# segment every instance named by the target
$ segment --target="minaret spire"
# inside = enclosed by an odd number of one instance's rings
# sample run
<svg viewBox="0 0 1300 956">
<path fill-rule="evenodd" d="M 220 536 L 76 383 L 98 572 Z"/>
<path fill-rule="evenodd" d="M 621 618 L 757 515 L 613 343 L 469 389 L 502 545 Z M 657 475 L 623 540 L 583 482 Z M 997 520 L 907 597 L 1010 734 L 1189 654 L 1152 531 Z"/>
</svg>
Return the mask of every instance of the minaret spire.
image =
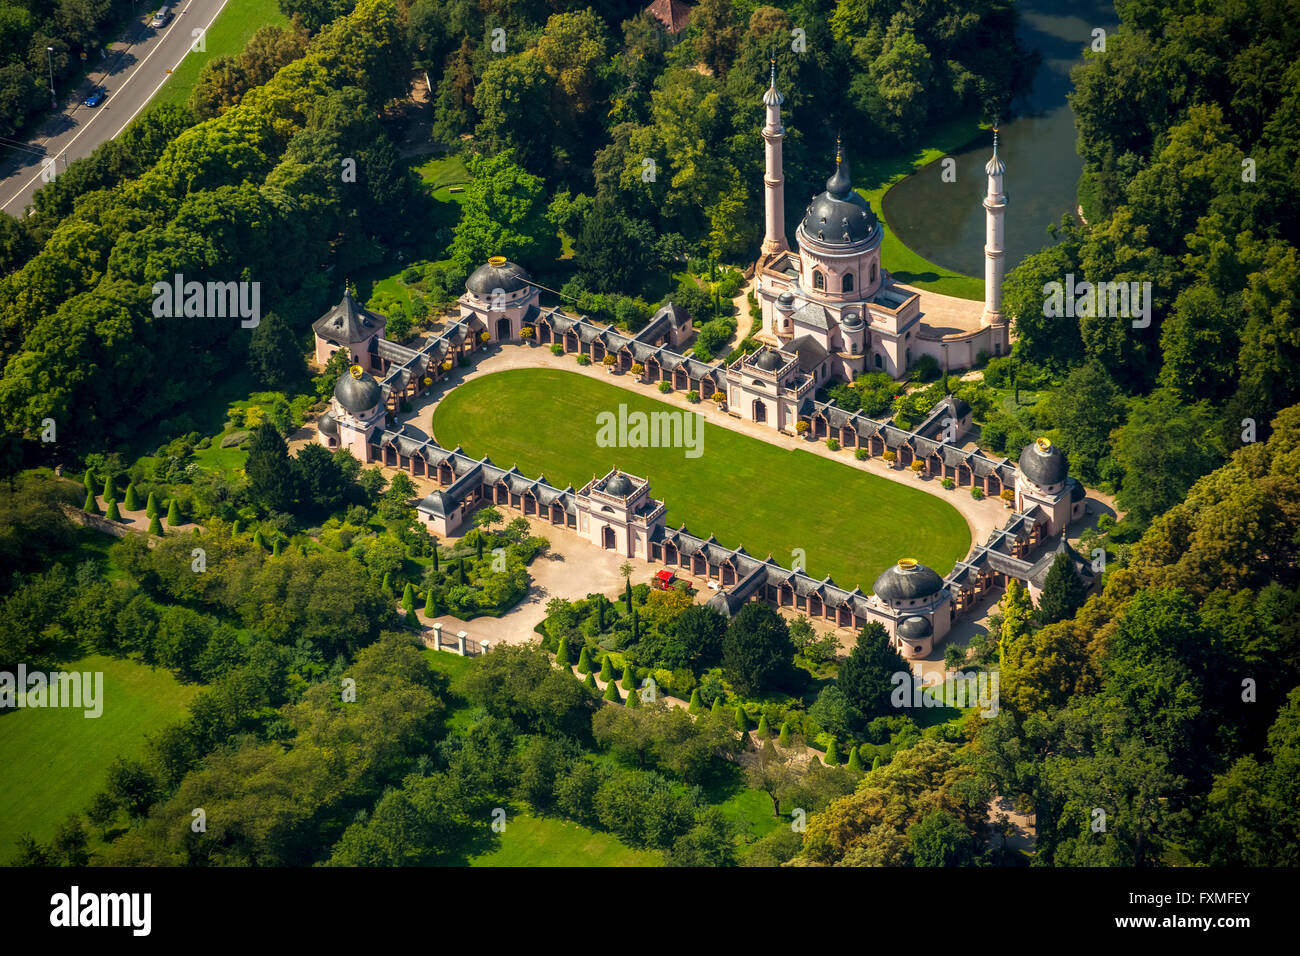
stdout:
<svg viewBox="0 0 1300 956">
<path fill-rule="evenodd" d="M 784 183 L 782 165 L 782 146 L 784 131 L 781 121 L 780 108 L 784 99 L 777 89 L 775 79 L 775 55 L 770 56 L 770 85 L 763 98 L 766 111 L 766 122 L 762 131 L 765 147 L 765 235 L 761 248 L 762 257 L 766 257 L 789 249 L 784 227 Z"/>
<path fill-rule="evenodd" d="M 1006 331 L 1006 323 L 1001 313 L 1001 291 L 1004 268 L 1004 220 L 1007 198 L 1003 188 L 1005 165 L 998 155 L 998 125 L 993 126 L 993 154 L 985 167 L 988 183 L 983 205 L 986 210 L 985 277 L 986 290 L 981 325 L 994 327 L 994 354 L 1004 354 L 1009 347 Z"/>
</svg>

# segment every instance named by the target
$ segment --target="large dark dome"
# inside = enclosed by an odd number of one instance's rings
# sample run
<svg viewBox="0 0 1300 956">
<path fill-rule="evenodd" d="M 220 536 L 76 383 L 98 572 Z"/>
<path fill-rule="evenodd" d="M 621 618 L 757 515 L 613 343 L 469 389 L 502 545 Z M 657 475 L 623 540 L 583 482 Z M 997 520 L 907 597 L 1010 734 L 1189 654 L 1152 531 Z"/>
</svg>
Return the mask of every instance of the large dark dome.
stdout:
<svg viewBox="0 0 1300 956">
<path fill-rule="evenodd" d="M 870 206 L 852 187 L 848 161 L 838 149 L 835 173 L 827 180 L 826 191 L 816 196 L 807 208 L 801 227 L 808 237 L 830 245 L 853 244 L 870 238 L 876 230 L 877 218 Z"/>
<path fill-rule="evenodd" d="M 360 414 L 373 408 L 382 401 L 382 390 L 373 377 L 359 366 L 353 365 L 339 378 L 334 391 L 334 396 L 345 410 L 353 414 Z"/>
<path fill-rule="evenodd" d="M 512 293 L 529 286 L 529 276 L 521 267 L 500 257 L 494 257 L 473 272 L 467 281 L 466 286 L 469 291 L 483 298 L 491 296 L 495 290 L 500 289 L 506 293 Z"/>
<path fill-rule="evenodd" d="M 330 411 L 327 411 L 318 417 L 317 424 L 318 431 L 322 434 L 337 438 L 339 433 L 337 422 L 333 415 Z"/>
<path fill-rule="evenodd" d="M 633 486 L 631 482 L 625 475 L 618 473 L 609 478 L 605 484 L 603 491 L 609 494 L 620 497 L 626 497 L 632 492 Z"/>
<path fill-rule="evenodd" d="M 784 363 L 780 357 L 775 351 L 766 350 L 755 359 L 754 364 L 757 368 L 768 371 L 774 371 L 780 368 Z"/>
<path fill-rule="evenodd" d="M 1068 473 L 1068 461 L 1064 453 L 1045 438 L 1041 438 L 1023 448 L 1018 463 L 1021 472 L 1031 481 L 1042 488 L 1064 482 Z"/>
<path fill-rule="evenodd" d="M 911 616 L 903 620 L 897 629 L 897 636 L 905 639 L 920 640 L 932 636 L 933 628 L 928 620 L 919 616 Z"/>
<path fill-rule="evenodd" d="M 943 581 L 935 571 L 910 559 L 902 559 L 899 563 L 889 568 L 878 577 L 873 586 L 873 593 L 884 600 L 892 602 L 925 598 L 934 595 L 943 588 Z"/>
</svg>

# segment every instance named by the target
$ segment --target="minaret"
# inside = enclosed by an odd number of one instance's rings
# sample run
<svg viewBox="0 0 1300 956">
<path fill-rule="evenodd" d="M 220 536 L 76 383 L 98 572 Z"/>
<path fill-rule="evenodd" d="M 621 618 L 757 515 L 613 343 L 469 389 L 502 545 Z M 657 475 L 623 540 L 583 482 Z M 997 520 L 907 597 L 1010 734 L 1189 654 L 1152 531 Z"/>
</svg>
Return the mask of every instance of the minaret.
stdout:
<svg viewBox="0 0 1300 956">
<path fill-rule="evenodd" d="M 784 131 L 781 123 L 780 108 L 784 99 L 775 86 L 775 57 L 771 61 L 771 78 L 770 85 L 763 98 L 766 109 L 766 123 L 762 132 L 765 143 L 765 210 L 766 230 L 761 249 L 762 256 L 766 257 L 789 249 L 784 226 L 784 184 L 782 166 L 782 143 Z"/>
<path fill-rule="evenodd" d="M 985 303 L 980 323 L 985 326 L 1000 325 L 1004 322 L 1001 312 L 1001 290 L 1004 268 L 1004 217 L 1008 198 L 1003 190 L 1003 178 L 1006 168 L 997 151 L 997 127 L 993 126 L 993 155 L 984 168 L 988 177 L 987 193 L 983 205 L 986 211 L 985 276 L 986 288 Z"/>
</svg>

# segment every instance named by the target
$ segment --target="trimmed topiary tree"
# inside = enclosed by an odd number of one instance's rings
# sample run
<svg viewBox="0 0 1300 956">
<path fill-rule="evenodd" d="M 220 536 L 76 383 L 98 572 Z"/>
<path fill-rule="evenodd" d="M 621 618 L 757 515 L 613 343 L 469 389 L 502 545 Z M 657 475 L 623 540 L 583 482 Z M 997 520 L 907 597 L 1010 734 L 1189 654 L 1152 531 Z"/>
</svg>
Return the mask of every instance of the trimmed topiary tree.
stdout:
<svg viewBox="0 0 1300 956">
<path fill-rule="evenodd" d="M 591 674 L 592 670 L 587 646 L 584 644 L 580 652 L 577 668 L 580 673 Z"/>
<path fill-rule="evenodd" d="M 627 692 L 625 704 L 630 708 L 637 708 L 641 704 L 639 692 L 634 688 Z"/>
<path fill-rule="evenodd" d="M 555 658 L 556 664 L 563 667 L 569 667 L 571 663 L 567 635 L 560 639 Z"/>
<path fill-rule="evenodd" d="M 872 761 L 871 770 L 874 771 L 881 766 L 881 759 L 878 755 L 874 756 Z"/>
<path fill-rule="evenodd" d="M 148 529 L 148 533 L 152 535 L 159 536 L 163 536 L 163 530 L 158 516 L 156 514 L 150 518 Z"/>
<path fill-rule="evenodd" d="M 87 489 L 86 499 L 83 505 L 83 510 L 90 514 L 99 514 L 99 507 L 94 493 L 92 489 Z"/>
<path fill-rule="evenodd" d="M 695 715 L 702 713 L 704 708 L 697 688 L 692 691 L 688 707 L 688 713 Z"/>
<path fill-rule="evenodd" d="M 598 690 L 598 689 L 593 673 L 588 672 L 583 682 L 584 686 L 592 690 Z"/>
<path fill-rule="evenodd" d="M 86 490 L 93 493 L 94 487 L 94 481 L 93 474 L 88 470 L 84 473 L 83 480 L 83 484 Z"/>
<path fill-rule="evenodd" d="M 832 738 L 825 755 L 825 763 L 829 766 L 837 766 L 841 764 L 841 759 L 836 741 Z"/>
<path fill-rule="evenodd" d="M 107 475 L 105 479 L 102 496 L 106 502 L 116 498 L 116 490 L 114 481 L 111 475 Z"/>
<path fill-rule="evenodd" d="M 438 609 L 434 589 L 431 587 L 426 590 L 425 606 L 424 610 L 425 616 L 431 619 L 436 617 Z"/>
<path fill-rule="evenodd" d="M 167 514 L 167 523 L 168 527 L 177 527 L 182 521 L 179 507 L 175 497 L 169 502 Z"/>
<path fill-rule="evenodd" d="M 791 732 L 789 722 L 786 721 L 782 724 L 779 736 L 779 742 L 782 747 L 791 747 Z"/>
<path fill-rule="evenodd" d="M 281 555 L 283 548 L 283 539 L 276 537 L 272 544 L 272 555 L 277 557 Z"/>
<path fill-rule="evenodd" d="M 749 721 L 742 706 L 738 704 L 735 709 L 735 721 L 736 729 L 743 733 L 747 732 L 749 728 Z"/>
<path fill-rule="evenodd" d="M 105 517 L 112 521 L 120 521 L 121 517 L 116 499 L 110 497 L 107 501 L 106 512 Z"/>
<path fill-rule="evenodd" d="M 439 571 L 439 561 L 438 550 L 435 544 L 431 554 L 431 566 L 434 571 Z"/>
<path fill-rule="evenodd" d="M 600 681 L 605 682 L 612 681 L 614 675 L 610 657 L 607 653 L 603 657 L 599 675 Z"/>
<path fill-rule="evenodd" d="M 266 550 L 266 540 L 260 528 L 255 530 L 253 537 L 253 542 L 259 549 Z"/>
<path fill-rule="evenodd" d="M 381 584 L 381 588 L 387 595 L 392 596 L 392 584 L 391 573 L 386 572 L 383 577 Z M 256 534 L 253 539 L 256 541 Z"/>
<path fill-rule="evenodd" d="M 633 691 L 636 687 L 636 682 L 634 669 L 630 662 L 625 664 L 625 666 L 621 682 L 621 686 L 624 690 Z"/>
<path fill-rule="evenodd" d="M 849 759 L 847 764 L 848 770 L 861 773 L 863 770 L 858 748 L 853 746 L 850 751 Z"/>
<path fill-rule="evenodd" d="M 147 517 L 152 518 L 156 517 L 159 513 L 159 507 L 155 493 L 151 491 L 147 497 L 146 512 Z M 238 534 L 238 521 L 236 520 L 232 527 L 232 534 Z"/>
<path fill-rule="evenodd" d="M 413 620 L 415 611 L 415 592 L 412 584 L 408 582 L 404 586 L 402 601 L 402 606 L 406 614 L 408 625 Z"/>
<path fill-rule="evenodd" d="M 241 523 L 239 519 L 235 519 L 232 523 L 231 528 L 231 533 L 232 537 L 239 535 L 241 528 Z"/>
<path fill-rule="evenodd" d="M 605 700 L 613 702 L 621 702 L 622 699 L 616 683 L 611 680 L 606 685 L 603 696 Z"/>
<path fill-rule="evenodd" d="M 769 738 L 771 734 L 769 723 L 765 714 L 761 715 L 757 731 L 759 738 L 765 740 Z"/>
<path fill-rule="evenodd" d="M 129 482 L 126 488 L 123 505 L 127 511 L 134 511 L 139 510 L 138 495 L 135 486 L 133 482 Z"/>
<path fill-rule="evenodd" d="M 711 714 L 716 715 L 722 713 L 724 709 L 721 696 L 715 698 L 711 710 Z"/>
</svg>

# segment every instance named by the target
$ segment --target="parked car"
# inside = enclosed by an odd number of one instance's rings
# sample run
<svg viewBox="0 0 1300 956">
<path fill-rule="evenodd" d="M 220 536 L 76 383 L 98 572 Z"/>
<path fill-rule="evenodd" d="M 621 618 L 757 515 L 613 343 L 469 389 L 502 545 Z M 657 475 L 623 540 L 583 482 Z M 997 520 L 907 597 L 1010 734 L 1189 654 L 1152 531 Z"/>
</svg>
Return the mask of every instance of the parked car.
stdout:
<svg viewBox="0 0 1300 956">
<path fill-rule="evenodd" d="M 84 105 L 92 108 L 96 107 L 102 103 L 106 97 L 108 91 L 102 86 L 94 86 L 84 101 Z"/>
<path fill-rule="evenodd" d="M 150 21 L 150 26 L 154 28 L 159 28 L 163 27 L 169 22 L 172 17 L 172 12 L 170 6 L 165 5 L 158 10 Z"/>
</svg>

